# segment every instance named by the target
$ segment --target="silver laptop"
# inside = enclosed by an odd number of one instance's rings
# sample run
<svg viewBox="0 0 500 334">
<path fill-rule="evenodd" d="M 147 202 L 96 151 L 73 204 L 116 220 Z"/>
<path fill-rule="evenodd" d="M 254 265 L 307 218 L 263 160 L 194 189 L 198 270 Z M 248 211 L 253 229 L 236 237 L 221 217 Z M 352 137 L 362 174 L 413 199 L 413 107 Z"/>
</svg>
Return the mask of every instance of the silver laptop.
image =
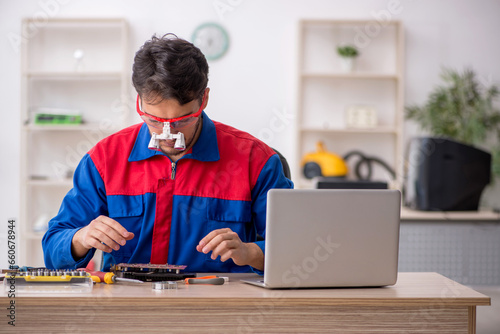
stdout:
<svg viewBox="0 0 500 334">
<path fill-rule="evenodd" d="M 273 189 L 268 192 L 267 213 L 267 224 L 265 242 L 265 259 L 264 278 L 242 281 L 268 288 L 358 287 L 375 287 L 395 284 L 397 279 L 401 193 L 397 190 L 334 190 L 316 189 L 312 190 Z"/>
</svg>

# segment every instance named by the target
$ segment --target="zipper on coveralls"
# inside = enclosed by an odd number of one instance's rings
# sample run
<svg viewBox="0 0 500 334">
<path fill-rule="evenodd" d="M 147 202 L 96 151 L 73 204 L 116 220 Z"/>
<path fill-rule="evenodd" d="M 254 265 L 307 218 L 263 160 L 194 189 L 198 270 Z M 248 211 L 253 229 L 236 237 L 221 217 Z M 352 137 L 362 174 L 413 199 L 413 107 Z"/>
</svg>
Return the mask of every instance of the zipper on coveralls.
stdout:
<svg viewBox="0 0 500 334">
<path fill-rule="evenodd" d="M 177 163 L 173 162 L 171 164 L 171 180 L 174 180 L 175 178 L 176 168 L 176 164 Z"/>
</svg>

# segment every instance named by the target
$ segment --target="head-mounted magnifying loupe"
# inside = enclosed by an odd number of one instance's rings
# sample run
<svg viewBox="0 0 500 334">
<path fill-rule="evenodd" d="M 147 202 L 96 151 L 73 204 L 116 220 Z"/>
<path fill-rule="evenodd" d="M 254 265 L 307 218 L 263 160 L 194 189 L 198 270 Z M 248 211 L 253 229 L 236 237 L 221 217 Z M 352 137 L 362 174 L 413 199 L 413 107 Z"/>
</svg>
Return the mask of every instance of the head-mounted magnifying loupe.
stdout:
<svg viewBox="0 0 500 334">
<path fill-rule="evenodd" d="M 185 150 L 186 147 L 184 134 L 181 132 L 175 133 L 177 134 L 172 134 L 170 130 L 170 122 L 163 122 L 163 130 L 162 134 L 152 133 L 152 136 L 148 146 L 149 149 L 160 151 L 160 140 L 171 140 L 175 139 L 174 148 L 178 150 Z"/>
</svg>

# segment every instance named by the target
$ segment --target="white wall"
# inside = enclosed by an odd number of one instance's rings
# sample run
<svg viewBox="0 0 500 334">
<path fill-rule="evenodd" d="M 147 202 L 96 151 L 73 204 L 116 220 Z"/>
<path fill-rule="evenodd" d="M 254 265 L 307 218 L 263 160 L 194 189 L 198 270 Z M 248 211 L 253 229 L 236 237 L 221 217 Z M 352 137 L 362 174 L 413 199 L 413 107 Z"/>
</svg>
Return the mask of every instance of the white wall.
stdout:
<svg viewBox="0 0 500 334">
<path fill-rule="evenodd" d="M 500 30 L 500 1 L 444 0 L 353 0 L 349 1 L 329 0 L 278 0 L 272 1 L 250 0 L 147 0 L 143 1 L 121 0 L 26 0 L 20 1 L 0 0 L 0 95 L 1 99 L 0 144 L 0 267 L 5 267 L 7 258 L 4 238 L 8 217 L 19 217 L 19 154 L 20 62 L 19 49 L 11 43 L 12 36 L 21 35 L 21 18 L 68 17 L 123 17 L 128 20 L 131 30 L 131 42 L 130 59 L 138 47 L 154 33 L 163 34 L 171 31 L 188 40 L 197 25 L 207 21 L 215 21 L 226 27 L 230 35 L 231 45 L 228 54 L 220 60 L 210 63 L 210 77 L 211 97 L 207 111 L 212 119 L 225 122 L 262 138 L 265 128 L 271 129 L 272 119 L 278 116 L 294 114 L 296 98 L 296 37 L 297 21 L 302 18 L 359 19 L 375 19 L 395 3 L 401 12 L 390 17 L 404 22 L 406 37 L 406 83 L 405 94 L 406 104 L 423 102 L 432 86 L 439 82 L 438 73 L 442 64 L 460 69 L 468 65 L 475 69 L 483 82 L 500 84 L 500 40 L 497 35 Z M 281 151 L 290 161 L 294 161 L 293 137 L 293 122 L 285 118 L 283 131 L 274 131 L 272 138 L 266 137 L 268 143 Z M 500 203 L 500 191 L 488 191 L 487 204 Z M 405 129 L 407 138 L 415 134 L 418 129 L 409 123 Z"/>
</svg>

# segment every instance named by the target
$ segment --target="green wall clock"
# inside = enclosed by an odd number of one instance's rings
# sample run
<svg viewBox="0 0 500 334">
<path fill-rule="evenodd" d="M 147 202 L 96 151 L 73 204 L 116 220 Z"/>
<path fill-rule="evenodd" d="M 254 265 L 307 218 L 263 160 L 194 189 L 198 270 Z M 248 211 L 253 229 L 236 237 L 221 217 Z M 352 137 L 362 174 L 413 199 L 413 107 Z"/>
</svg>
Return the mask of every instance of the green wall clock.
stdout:
<svg viewBox="0 0 500 334">
<path fill-rule="evenodd" d="M 228 49 L 229 45 L 229 39 L 228 35 L 226 31 L 221 25 L 214 23 L 204 23 L 196 28 L 192 36 L 192 40 L 193 44 L 199 48 L 203 53 L 208 60 L 215 60 L 221 58 L 225 54 Z"/>
</svg>

